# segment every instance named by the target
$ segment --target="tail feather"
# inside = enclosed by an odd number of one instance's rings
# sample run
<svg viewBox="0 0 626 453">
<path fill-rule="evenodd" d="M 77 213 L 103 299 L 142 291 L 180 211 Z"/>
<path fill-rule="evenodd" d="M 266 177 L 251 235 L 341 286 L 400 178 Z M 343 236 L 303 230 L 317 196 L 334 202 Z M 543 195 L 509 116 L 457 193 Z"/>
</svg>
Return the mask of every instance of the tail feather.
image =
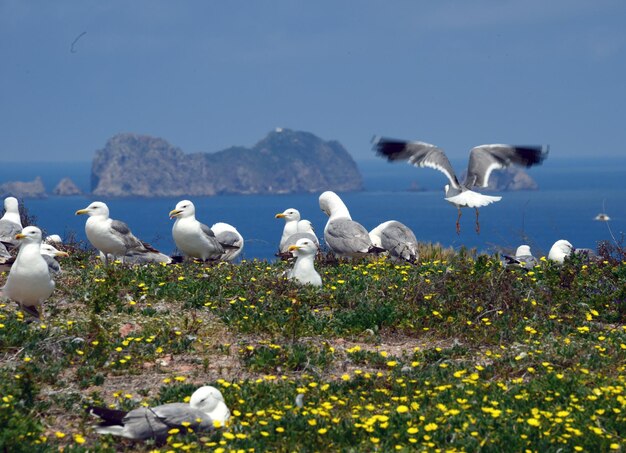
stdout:
<svg viewBox="0 0 626 453">
<path fill-rule="evenodd" d="M 102 419 L 103 426 L 110 424 L 119 425 L 123 425 L 123 420 L 127 413 L 126 411 L 116 410 L 102 407 L 90 406 L 86 409 L 90 414 L 94 415 Z"/>
</svg>

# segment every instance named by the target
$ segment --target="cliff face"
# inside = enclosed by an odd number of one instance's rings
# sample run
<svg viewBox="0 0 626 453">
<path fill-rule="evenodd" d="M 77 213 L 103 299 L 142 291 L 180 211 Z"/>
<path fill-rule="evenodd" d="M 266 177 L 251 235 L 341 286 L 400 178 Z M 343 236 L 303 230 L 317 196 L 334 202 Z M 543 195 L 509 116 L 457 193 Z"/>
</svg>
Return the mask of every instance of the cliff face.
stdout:
<svg viewBox="0 0 626 453">
<path fill-rule="evenodd" d="M 345 191 L 362 190 L 362 178 L 353 159 L 337 141 L 324 141 L 312 134 L 284 129 L 276 129 L 251 148 L 235 147 L 214 153 L 201 153 L 187 154 L 162 139 L 132 134 L 119 134 L 109 140 L 104 149 L 97 151 L 92 164 L 92 190 L 94 195 L 114 197 L 137 196 L 207 196 L 219 194 L 275 194 L 297 192 L 317 192 L 326 190 Z"/>
</svg>

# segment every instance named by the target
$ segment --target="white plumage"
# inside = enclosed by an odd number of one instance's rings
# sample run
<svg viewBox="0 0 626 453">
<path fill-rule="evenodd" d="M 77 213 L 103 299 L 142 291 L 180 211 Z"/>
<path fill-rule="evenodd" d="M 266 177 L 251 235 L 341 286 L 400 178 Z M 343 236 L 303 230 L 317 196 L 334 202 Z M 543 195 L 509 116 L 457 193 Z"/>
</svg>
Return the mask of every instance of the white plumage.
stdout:
<svg viewBox="0 0 626 453">
<path fill-rule="evenodd" d="M 203 260 L 218 260 L 224 253 L 224 249 L 217 239 L 212 229 L 198 221 L 195 216 L 195 206 L 190 200 L 181 200 L 176 206 L 174 210 L 170 211 L 169 216 L 176 219 L 172 229 L 172 233 L 174 241 L 177 247 L 184 255 Z"/>
<path fill-rule="evenodd" d="M 296 281 L 301 284 L 310 284 L 314 286 L 322 286 L 322 281 L 321 277 L 314 267 L 314 260 L 319 247 L 310 239 L 303 238 L 298 240 L 295 245 L 290 246 L 288 250 L 297 258 L 292 269 L 288 274 L 288 278 Z"/>
</svg>

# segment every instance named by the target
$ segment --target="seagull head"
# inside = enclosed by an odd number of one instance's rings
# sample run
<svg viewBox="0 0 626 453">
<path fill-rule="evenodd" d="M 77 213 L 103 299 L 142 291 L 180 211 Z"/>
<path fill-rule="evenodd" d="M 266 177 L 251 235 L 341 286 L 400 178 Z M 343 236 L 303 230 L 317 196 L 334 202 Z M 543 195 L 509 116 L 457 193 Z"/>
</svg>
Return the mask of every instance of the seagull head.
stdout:
<svg viewBox="0 0 626 453">
<path fill-rule="evenodd" d="M 42 234 L 41 230 L 37 227 L 33 226 L 26 227 L 19 233 L 15 237 L 15 239 L 19 240 L 23 243 L 42 243 Z"/>
<path fill-rule="evenodd" d="M 555 242 L 551 248 L 548 255 L 548 259 L 562 264 L 567 256 L 571 255 L 574 250 L 573 245 L 569 241 L 561 239 Z"/>
<path fill-rule="evenodd" d="M 76 211 L 75 215 L 87 215 L 91 217 L 94 216 L 100 216 L 108 218 L 109 216 L 109 210 L 108 206 L 104 203 L 99 201 L 95 201 L 85 208 L 80 210 Z"/>
<path fill-rule="evenodd" d="M 335 192 L 329 191 L 325 191 L 320 195 L 319 200 L 319 205 L 321 210 L 329 216 L 333 216 L 336 218 L 343 217 L 351 219 L 349 212 L 345 204 L 341 199 Z"/>
<path fill-rule="evenodd" d="M 295 245 L 289 246 L 288 250 L 296 256 L 303 256 L 312 255 L 316 254 L 318 249 L 316 244 L 312 241 L 306 238 L 302 238 L 297 241 Z"/>
<path fill-rule="evenodd" d="M 61 251 L 57 249 L 53 246 L 49 244 L 43 243 L 42 244 L 40 248 L 40 252 L 42 255 L 46 255 L 54 258 L 55 257 L 68 257 L 69 255 L 67 252 Z"/>
<path fill-rule="evenodd" d="M 225 403 L 223 396 L 219 390 L 212 386 L 204 386 L 197 389 L 192 395 L 188 404 L 193 408 L 198 409 L 206 413 L 210 413 L 217 407 L 220 402 Z"/>
<path fill-rule="evenodd" d="M 6 212 L 19 214 L 18 200 L 14 197 L 6 197 L 4 201 L 4 207 Z"/>
<path fill-rule="evenodd" d="M 284 211 L 284 212 L 276 214 L 274 218 L 284 218 L 286 222 L 287 221 L 299 221 L 300 219 L 300 214 L 298 210 L 293 208 L 289 208 Z"/>
<path fill-rule="evenodd" d="M 187 200 L 183 200 L 178 202 L 174 210 L 170 211 L 169 215 L 170 219 L 179 218 L 189 217 L 195 215 L 195 206 L 191 201 Z"/>
<path fill-rule="evenodd" d="M 520 245 L 517 249 L 515 255 L 516 256 L 531 256 L 530 246 L 526 245 Z"/>
</svg>

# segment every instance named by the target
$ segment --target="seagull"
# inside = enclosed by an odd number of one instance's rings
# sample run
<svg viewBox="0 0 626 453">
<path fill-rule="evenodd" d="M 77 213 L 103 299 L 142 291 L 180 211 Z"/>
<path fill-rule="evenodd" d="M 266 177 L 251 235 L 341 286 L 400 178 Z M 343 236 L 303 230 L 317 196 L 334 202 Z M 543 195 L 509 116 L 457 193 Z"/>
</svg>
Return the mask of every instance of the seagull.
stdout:
<svg viewBox="0 0 626 453">
<path fill-rule="evenodd" d="M 169 213 L 170 219 L 176 219 L 172 229 L 173 238 L 177 248 L 185 255 L 205 261 L 208 260 L 219 260 L 224 253 L 224 248 L 217 239 L 213 230 L 206 225 L 198 221 L 195 216 L 195 206 L 190 200 L 183 200 L 178 202 L 174 210 Z"/>
<path fill-rule="evenodd" d="M 59 262 L 54 258 L 59 257 L 67 257 L 70 255 L 64 251 L 60 251 L 50 244 L 42 243 L 40 247 L 40 253 L 46 262 L 47 263 L 50 276 L 53 276 L 61 273 L 61 268 Z"/>
<path fill-rule="evenodd" d="M 320 195 L 319 200 L 320 209 L 330 217 L 324 229 L 324 238 L 330 249 L 334 252 L 336 256 L 355 257 L 364 256 L 369 253 L 379 253 L 385 250 L 375 246 L 370 239 L 368 231 L 360 224 L 352 220 L 348 210 L 346 206 L 338 195 L 331 191 L 326 191 Z"/>
<path fill-rule="evenodd" d="M 538 265 L 538 261 L 532 254 L 529 246 L 524 244 L 519 246 L 516 250 L 514 257 L 503 255 L 506 261 L 506 265 L 515 266 L 520 267 L 527 270 L 531 270 Z"/>
<path fill-rule="evenodd" d="M 160 258 L 166 262 L 172 261 L 165 255 L 161 254 L 148 244 L 141 241 L 133 235 L 127 224 L 118 220 L 114 220 L 109 217 L 109 207 L 104 203 L 99 201 L 95 201 L 85 208 L 80 210 L 76 211 L 76 215 L 81 215 L 86 214 L 90 217 L 86 220 L 85 231 L 88 239 L 93 246 L 100 251 L 107 266 L 109 262 L 109 255 L 121 258 L 124 263 L 126 255 L 135 256 L 128 262 L 136 262 L 138 254 L 148 261 L 151 254 L 156 253 L 162 255 Z"/>
<path fill-rule="evenodd" d="M 28 226 L 14 237 L 20 242 L 18 254 L 11 268 L 5 284 L 0 294 L 17 302 L 23 310 L 35 317 L 41 317 L 38 308 L 53 292 L 55 284 L 50 275 L 47 263 L 41 254 L 42 233 L 40 229 L 34 226 Z"/>
<path fill-rule="evenodd" d="M 21 232 L 23 228 L 19 212 L 18 200 L 14 197 L 7 197 L 4 201 L 5 214 L 0 219 L 0 245 L 2 245 L 9 250 L 15 248 L 19 245 L 19 241 L 15 239 L 15 236 Z"/>
<path fill-rule="evenodd" d="M 230 419 L 230 412 L 220 391 L 212 386 L 203 386 L 196 390 L 192 395 L 188 403 L 170 403 L 152 407 L 142 407 L 134 409 L 128 412 L 100 407 L 89 407 L 88 411 L 93 415 L 100 417 L 102 421 L 95 429 L 98 434 L 110 434 L 136 440 L 156 439 L 158 441 L 164 441 L 170 434 L 170 430 L 177 428 L 183 432 L 208 430 L 214 427 L 216 421 L 222 426 Z"/>
<path fill-rule="evenodd" d="M 458 215 L 456 225 L 457 234 L 460 234 L 460 227 L 461 207 L 467 207 L 474 208 L 476 212 L 476 232 L 480 233 L 479 214 L 478 208 L 501 200 L 501 196 L 491 196 L 472 191 L 473 187 L 487 187 L 489 178 L 493 170 L 505 168 L 514 165 L 529 167 L 543 163 L 548 154 L 550 148 L 546 146 L 516 146 L 500 144 L 490 144 L 474 147 L 470 152 L 467 174 L 464 183 L 459 182 L 451 165 L 443 150 L 434 145 L 418 141 L 411 142 L 385 138 L 374 138 L 374 147 L 377 153 L 390 161 L 401 160 L 407 160 L 409 164 L 419 167 L 428 167 L 436 169 L 445 174 L 449 181 L 444 187 L 446 200 L 458 208 Z"/>
<path fill-rule="evenodd" d="M 412 230 L 400 222 L 392 220 L 383 223 L 371 230 L 369 234 L 373 244 L 386 250 L 393 259 L 406 261 L 414 264 L 419 258 L 419 253 L 417 247 L 417 240 Z"/>
<path fill-rule="evenodd" d="M 594 217 L 594 220 L 597 221 L 601 221 L 606 222 L 611 220 L 610 216 L 608 214 L 602 213 L 600 213 Z"/>
<path fill-rule="evenodd" d="M 244 237 L 239 233 L 235 227 L 227 223 L 221 222 L 211 225 L 211 230 L 213 231 L 218 242 L 223 246 L 224 250 L 223 254 L 218 258 L 222 261 L 227 261 L 231 262 L 240 255 L 244 246 Z"/>
<path fill-rule="evenodd" d="M 289 208 L 284 211 L 275 215 L 275 218 L 281 218 L 285 219 L 285 223 L 279 246 L 279 252 L 282 253 L 286 252 L 289 246 L 295 244 L 295 241 L 287 241 L 290 237 L 297 233 L 311 233 L 312 225 L 310 221 L 306 220 L 301 220 L 300 212 L 297 209 Z"/>
<path fill-rule="evenodd" d="M 548 255 L 548 259 L 558 264 L 563 264 L 566 258 L 573 255 L 581 256 L 584 259 L 588 261 L 594 261 L 599 259 L 593 250 L 586 248 L 580 248 L 576 249 L 569 241 L 561 239 L 555 242 L 551 248 Z"/>
<path fill-rule="evenodd" d="M 314 259 L 318 249 L 317 244 L 311 240 L 306 238 L 302 238 L 297 241 L 295 245 L 291 245 L 288 250 L 297 258 L 292 269 L 288 274 L 288 278 L 296 281 L 301 284 L 310 284 L 318 287 L 322 285 L 322 281 L 321 277 L 314 267 Z"/>
</svg>

